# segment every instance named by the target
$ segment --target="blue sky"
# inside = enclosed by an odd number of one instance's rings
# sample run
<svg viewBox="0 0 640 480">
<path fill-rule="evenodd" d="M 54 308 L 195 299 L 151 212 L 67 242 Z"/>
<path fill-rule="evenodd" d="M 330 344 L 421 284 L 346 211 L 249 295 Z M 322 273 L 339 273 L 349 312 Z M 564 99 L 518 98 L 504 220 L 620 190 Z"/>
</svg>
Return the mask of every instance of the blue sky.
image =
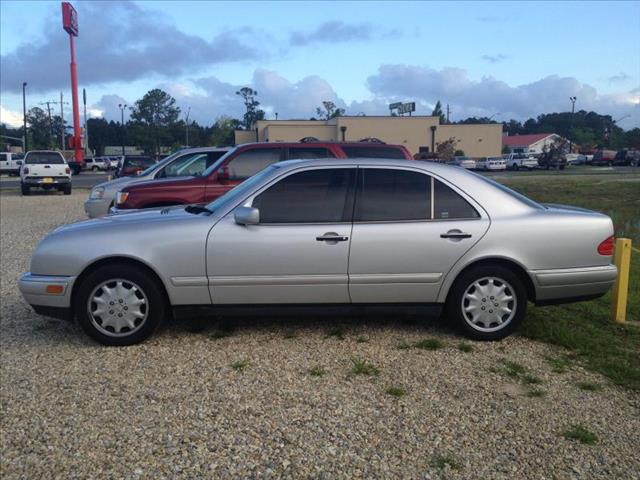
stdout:
<svg viewBox="0 0 640 480">
<path fill-rule="evenodd" d="M 118 102 L 132 103 L 151 88 L 162 87 L 175 96 L 181 108 L 191 107 L 192 117 L 205 124 L 224 114 L 239 116 L 243 107 L 234 93 L 241 85 L 254 86 L 269 116 L 279 112 L 279 118 L 309 118 L 323 99 L 332 100 L 352 113 L 385 114 L 387 102 L 398 100 L 416 100 L 419 113 L 428 114 L 437 100 L 451 104 L 452 118 L 497 114 L 496 119 L 525 119 L 543 112 L 568 110 L 570 95 L 578 96 L 576 107 L 624 118 L 619 125 L 628 128 L 640 125 L 640 2 L 168 2 L 139 2 L 74 2 L 79 14 L 80 36 L 77 40 L 80 87 L 87 87 L 91 114 L 115 119 Z M 61 27 L 60 2 L 2 2 L 0 8 L 1 99 L 3 122 L 10 123 L 21 110 L 21 83 L 28 81 L 28 105 L 58 97 L 61 90 L 69 98 L 68 41 Z"/>
</svg>

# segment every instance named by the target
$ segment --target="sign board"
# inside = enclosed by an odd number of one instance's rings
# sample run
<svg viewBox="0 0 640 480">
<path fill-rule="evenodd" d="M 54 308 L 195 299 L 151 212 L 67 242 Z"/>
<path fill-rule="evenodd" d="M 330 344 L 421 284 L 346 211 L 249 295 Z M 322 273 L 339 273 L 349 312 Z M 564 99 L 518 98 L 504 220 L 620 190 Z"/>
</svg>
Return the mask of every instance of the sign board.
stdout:
<svg viewBox="0 0 640 480">
<path fill-rule="evenodd" d="M 401 102 L 395 102 L 397 103 L 393 103 L 389 104 L 389 109 L 392 110 L 398 109 L 402 104 Z"/>
<path fill-rule="evenodd" d="M 407 103 L 401 104 L 398 108 L 398 113 L 401 114 L 413 112 L 415 111 L 415 102 L 409 102 L 411 103 Z"/>
<path fill-rule="evenodd" d="M 62 7 L 63 27 L 66 32 L 74 36 L 78 36 L 78 20 L 77 13 L 74 7 L 68 2 L 62 2 Z"/>
</svg>

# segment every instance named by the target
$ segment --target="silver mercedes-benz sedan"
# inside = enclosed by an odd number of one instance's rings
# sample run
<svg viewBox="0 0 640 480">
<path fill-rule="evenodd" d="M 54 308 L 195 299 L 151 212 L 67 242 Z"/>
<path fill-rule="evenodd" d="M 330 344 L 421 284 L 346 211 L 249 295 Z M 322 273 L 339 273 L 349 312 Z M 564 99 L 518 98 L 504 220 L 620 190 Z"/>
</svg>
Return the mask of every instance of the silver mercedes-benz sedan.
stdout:
<svg viewBox="0 0 640 480">
<path fill-rule="evenodd" d="M 442 311 L 465 335 L 478 340 L 497 340 L 513 332 L 525 317 L 527 303 L 544 304 L 578 301 L 601 296 L 612 286 L 618 272 L 612 263 L 613 227 L 610 217 L 584 209 L 555 205 L 541 205 L 493 181 L 463 169 L 430 162 L 375 159 L 287 161 L 270 166 L 210 204 L 135 211 L 62 226 L 45 237 L 32 256 L 31 271 L 20 278 L 19 285 L 25 298 L 39 314 L 77 319 L 87 334 L 105 345 L 129 345 L 148 338 L 164 318 L 246 311 L 248 305 L 254 313 L 281 311 L 287 306 L 298 311 L 336 311 L 394 306 L 438 315 Z"/>
</svg>

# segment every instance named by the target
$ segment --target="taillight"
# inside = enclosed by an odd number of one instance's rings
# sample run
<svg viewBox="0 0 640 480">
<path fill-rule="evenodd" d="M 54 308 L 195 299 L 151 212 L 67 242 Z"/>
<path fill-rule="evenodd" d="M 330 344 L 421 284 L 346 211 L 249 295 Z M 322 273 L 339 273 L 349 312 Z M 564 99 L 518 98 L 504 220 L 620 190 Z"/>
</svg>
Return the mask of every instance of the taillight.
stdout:
<svg viewBox="0 0 640 480">
<path fill-rule="evenodd" d="M 65 172 L 66 174 L 70 174 L 71 172 L 70 168 L 68 166 L 66 169 L 65 167 Z"/>
<path fill-rule="evenodd" d="M 614 245 L 614 236 L 610 236 L 599 244 L 597 250 L 599 254 L 605 256 L 609 256 L 613 255 Z"/>
</svg>

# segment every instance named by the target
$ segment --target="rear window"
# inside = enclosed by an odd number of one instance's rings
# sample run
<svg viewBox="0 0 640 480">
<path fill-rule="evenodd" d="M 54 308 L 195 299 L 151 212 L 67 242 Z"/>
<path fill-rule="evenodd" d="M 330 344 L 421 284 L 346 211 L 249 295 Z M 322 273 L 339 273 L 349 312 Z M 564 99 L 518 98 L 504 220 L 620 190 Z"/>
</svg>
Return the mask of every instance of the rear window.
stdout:
<svg viewBox="0 0 640 480">
<path fill-rule="evenodd" d="M 65 163 L 64 159 L 61 154 L 54 152 L 29 152 L 25 160 L 26 164 L 63 164 Z"/>
<path fill-rule="evenodd" d="M 400 149 L 395 147 L 385 146 L 374 147 L 370 146 L 344 146 L 340 146 L 348 158 L 376 158 L 399 159 L 405 159 L 404 152 Z"/>
</svg>

